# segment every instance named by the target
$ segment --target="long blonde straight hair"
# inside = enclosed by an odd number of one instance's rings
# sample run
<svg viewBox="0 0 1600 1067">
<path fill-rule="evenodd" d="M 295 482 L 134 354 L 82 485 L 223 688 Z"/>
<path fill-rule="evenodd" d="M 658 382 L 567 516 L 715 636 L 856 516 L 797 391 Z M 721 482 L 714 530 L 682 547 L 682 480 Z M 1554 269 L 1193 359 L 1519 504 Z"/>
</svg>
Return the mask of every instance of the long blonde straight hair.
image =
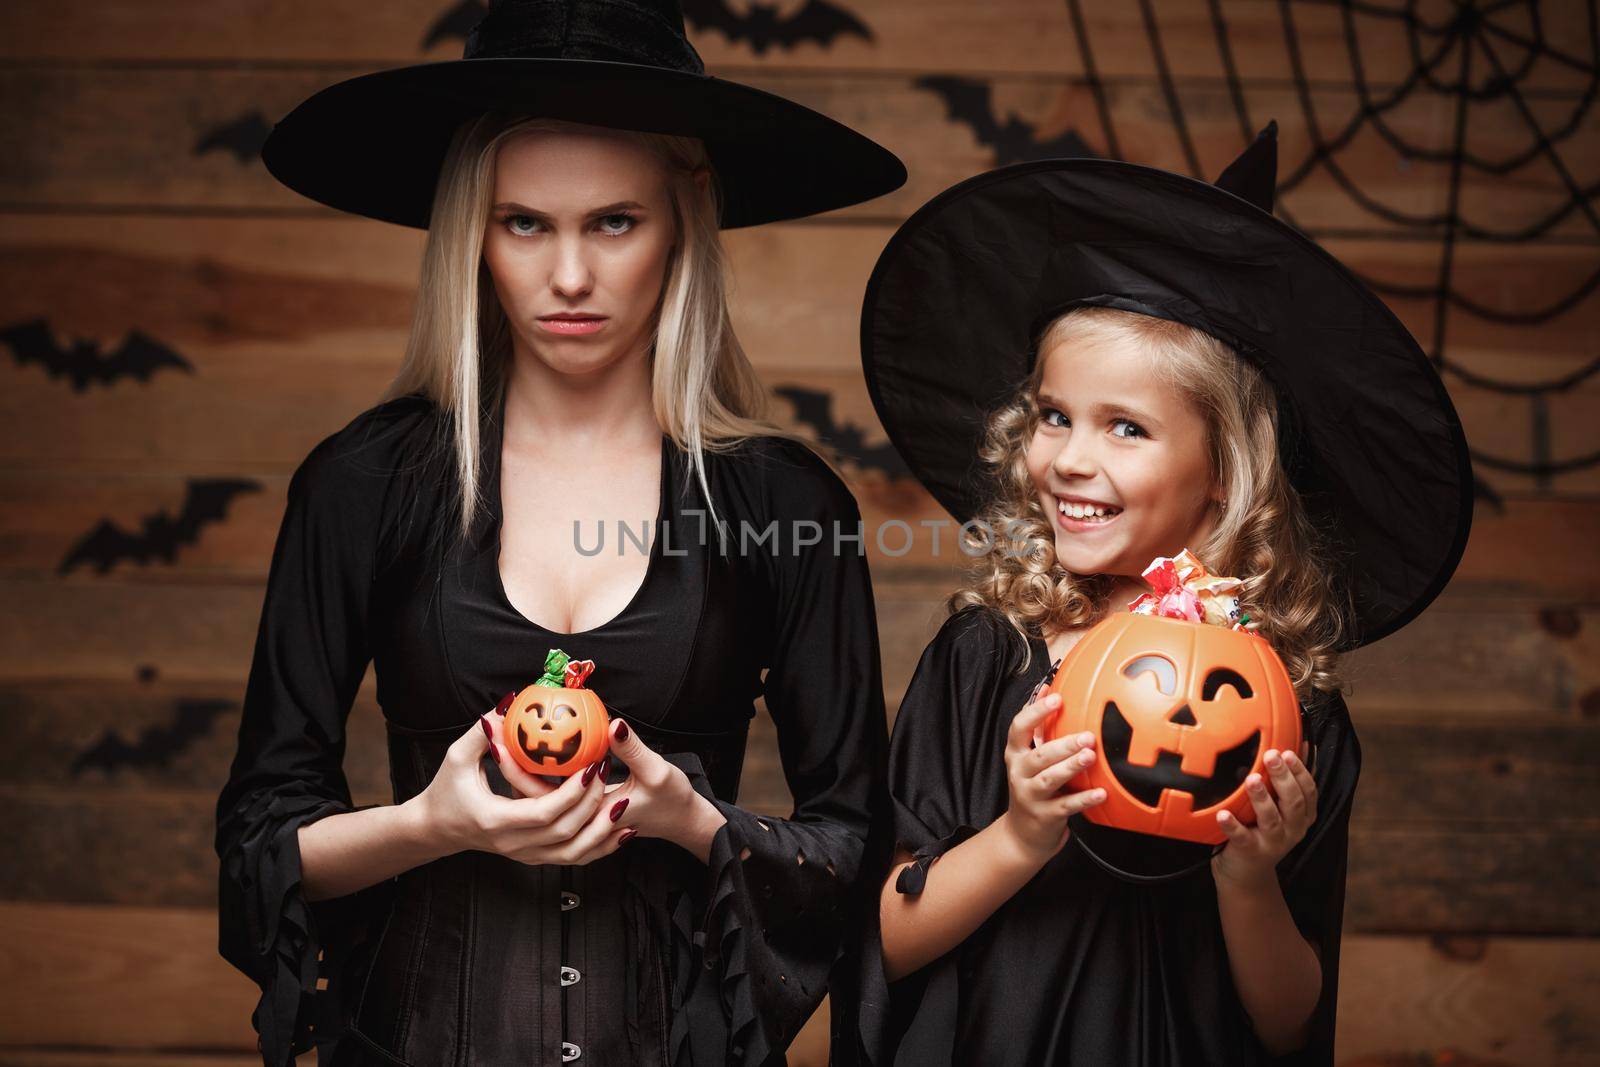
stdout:
<svg viewBox="0 0 1600 1067">
<path fill-rule="evenodd" d="M 1338 651 L 1349 631 L 1351 612 L 1347 589 L 1339 580 L 1330 546 L 1311 522 L 1279 459 L 1277 401 L 1273 387 L 1256 367 L 1213 336 L 1181 323 L 1109 307 L 1081 306 L 1059 316 L 1042 330 L 1033 371 L 1014 398 L 991 416 L 980 455 L 994 475 L 997 490 L 981 516 L 992 530 L 1018 535 L 1008 551 L 977 552 L 967 584 L 948 598 L 950 611 L 981 603 L 1001 613 L 1021 637 L 1091 625 L 1111 610 L 1107 576 L 1073 574 L 1057 564 L 1053 522 L 1041 506 L 1026 463 L 1026 453 L 1040 419 L 1037 395 L 1049 351 L 1059 345 L 1091 341 L 1130 344 L 1153 356 L 1162 380 L 1195 406 L 1205 422 L 1208 466 L 1225 500 L 1215 507 L 1212 531 L 1205 543 L 1190 546 L 1211 572 L 1242 578 L 1241 605 L 1283 660 L 1303 701 L 1314 691 L 1339 688 Z"/>
<path fill-rule="evenodd" d="M 497 151 L 508 138 L 527 132 L 585 130 L 591 127 L 555 119 L 489 112 L 462 123 L 453 137 L 438 179 L 422 263 L 420 284 L 404 362 L 383 400 L 419 392 L 434 401 L 448 418 L 459 487 L 460 533 L 467 536 L 481 500 L 479 412 L 496 409 L 502 399 L 512 350 L 510 327 L 481 252 L 493 202 Z M 716 523 L 716 513 L 705 471 L 704 452 L 725 452 L 750 436 L 767 435 L 801 439 L 767 420 L 767 394 L 734 333 L 728 308 L 729 268 L 718 225 L 721 193 L 702 140 L 691 137 L 617 130 L 654 152 L 665 164 L 677 238 L 669 256 L 651 349 L 653 407 L 658 424 L 688 456 Z M 693 175 L 703 167 L 713 174 L 703 191 Z"/>
</svg>

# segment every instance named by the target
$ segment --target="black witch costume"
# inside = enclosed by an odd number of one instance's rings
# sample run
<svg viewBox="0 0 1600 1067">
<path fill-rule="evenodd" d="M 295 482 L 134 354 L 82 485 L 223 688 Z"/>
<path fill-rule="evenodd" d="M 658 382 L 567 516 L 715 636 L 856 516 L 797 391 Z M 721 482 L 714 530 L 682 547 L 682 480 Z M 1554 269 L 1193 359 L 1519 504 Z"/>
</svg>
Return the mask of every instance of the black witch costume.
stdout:
<svg viewBox="0 0 1600 1067">
<path fill-rule="evenodd" d="M 891 240 L 871 277 L 863 315 L 862 344 L 869 388 L 886 430 L 916 475 L 960 522 L 978 516 L 992 488 L 978 454 L 987 412 L 1011 399 L 1032 370 L 1041 328 L 1074 305 L 1108 306 L 1182 322 L 1220 338 L 1263 371 L 1279 396 L 1280 458 L 1313 519 L 1337 551 L 1342 580 L 1353 593 L 1355 646 L 1394 632 L 1434 599 L 1459 562 L 1471 518 L 1472 486 L 1464 435 L 1440 379 L 1402 324 L 1348 270 L 1270 212 L 1276 156 L 1273 126 L 1213 185 L 1145 167 L 1093 159 L 1039 161 L 993 171 L 952 187 L 914 214 Z M 1279 883 L 1296 926 L 1318 951 L 1324 981 L 1305 1047 L 1276 1061 L 1260 1044 L 1233 984 L 1209 861 L 1212 848 L 1112 829 L 1075 814 L 1068 844 L 958 947 L 890 985 L 879 952 L 865 953 L 861 1021 L 866 1045 L 879 1062 L 1235 1067 L 1274 1062 L 1331 1066 L 1350 815 L 1361 751 L 1343 698 L 1320 691 L 1301 710 L 1318 793 L 1316 822 L 1277 867 Z M 942 855 L 998 818 L 1010 805 L 1004 758 L 1009 723 L 1051 675 L 1047 645 L 1037 634 L 1025 642 L 997 611 L 977 605 L 951 615 L 923 655 L 896 717 L 889 761 L 895 840 L 912 858 L 893 890 L 915 896 Z"/>
<path fill-rule="evenodd" d="M 705 457 L 708 502 L 683 450 L 663 434 L 656 532 L 644 583 L 613 619 L 576 635 L 548 631 L 512 607 L 498 575 L 503 389 L 481 416 L 483 508 L 464 541 L 454 528 L 460 488 L 451 471 L 449 419 L 431 399 L 413 394 L 376 406 L 321 442 L 294 473 L 271 565 L 234 763 L 218 803 L 221 953 L 263 989 L 254 1017 L 265 1062 L 277 1067 L 316 1043 L 320 1060 L 337 1064 L 704 1064 L 776 1062 L 838 974 L 846 981 L 835 1023 L 851 1018 L 854 923 L 869 814 L 883 790 L 885 735 L 875 614 L 855 501 L 842 481 L 802 444 L 761 436 Z M 280 123 L 262 153 L 273 173 L 298 190 L 343 210 L 425 227 L 442 154 L 457 123 L 487 107 L 704 137 L 724 194 L 723 226 L 744 225 L 834 208 L 891 190 L 905 179 L 899 160 L 855 132 L 785 100 L 704 75 L 672 3 L 497 3 L 467 42 L 466 59 L 367 75 L 323 90 Z M 301 886 L 298 828 L 354 807 L 342 768 L 348 712 L 370 661 L 386 725 L 394 802 L 412 799 L 434 778 L 447 747 L 504 693 L 534 682 L 554 646 L 598 665 L 588 684 L 726 816 L 705 865 L 675 844 L 642 837 L 590 865 L 525 865 L 492 853 L 461 851 L 342 898 L 309 903 Z M 735 805 L 755 698 L 772 713 L 795 809 L 790 819 L 760 818 Z M 727 525 L 726 538 L 706 518 L 711 506 Z M 495 791 L 515 794 L 491 766 Z"/>
</svg>

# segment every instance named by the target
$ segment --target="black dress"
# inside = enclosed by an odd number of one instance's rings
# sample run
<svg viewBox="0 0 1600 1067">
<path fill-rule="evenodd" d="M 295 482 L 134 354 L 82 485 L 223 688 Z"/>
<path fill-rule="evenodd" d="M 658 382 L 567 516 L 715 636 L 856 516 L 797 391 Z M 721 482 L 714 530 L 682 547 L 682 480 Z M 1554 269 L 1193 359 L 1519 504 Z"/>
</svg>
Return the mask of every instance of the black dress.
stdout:
<svg viewBox="0 0 1600 1067">
<path fill-rule="evenodd" d="M 1349 818 L 1361 756 L 1343 700 L 1334 693 L 1303 714 L 1307 737 L 1314 745 L 1319 814 L 1308 834 L 1278 865 L 1279 881 L 1298 929 L 1319 946 L 1324 981 L 1307 1048 L 1276 1061 L 1258 1043 L 1231 979 L 1207 848 L 1106 829 L 1074 816 L 1072 838 L 1032 879 L 957 948 L 886 988 L 878 941 L 864 957 L 862 1023 L 869 1046 L 883 1062 L 913 1065 L 963 1063 L 1113 1067 L 1237 1067 L 1273 1062 L 1331 1065 Z M 1032 661 L 1021 675 L 1022 641 L 996 611 L 971 606 L 951 616 L 925 651 L 898 713 L 891 742 L 890 775 L 896 839 L 916 860 L 895 883 L 899 892 L 920 893 L 930 863 L 1004 813 L 1009 799 L 1003 756 L 1009 723 L 1051 669 L 1045 642 L 1031 639 Z M 1178 870 L 1180 857 L 1200 856 L 1199 866 L 1186 876 L 1152 884 L 1115 878 L 1078 846 L 1087 836 L 1099 856 L 1126 871 L 1148 859 L 1147 870 Z"/>
<path fill-rule="evenodd" d="M 642 587 L 618 616 L 581 634 L 554 633 L 525 618 L 508 602 L 499 575 L 501 409 L 482 423 L 484 510 L 466 542 L 454 533 L 443 416 L 429 400 L 412 395 L 373 408 L 318 445 L 294 474 L 276 544 L 231 775 L 218 800 L 221 953 L 263 989 L 254 1017 L 266 1063 L 281 1064 L 316 1041 L 322 1062 L 395 1064 L 756 1063 L 776 1060 L 826 991 L 833 969 L 853 979 L 859 938 L 848 929 L 873 798 L 881 793 L 886 743 L 875 616 L 866 561 L 846 542 L 797 547 L 788 523 L 798 519 L 855 532 L 860 514 L 846 486 L 804 445 L 761 436 L 705 461 L 717 514 L 732 525 L 725 546 L 700 515 L 706 506 L 683 453 L 663 435 L 659 527 Z M 504 693 L 535 681 L 551 646 L 598 664 L 589 684 L 727 816 L 705 865 L 673 843 L 638 837 L 607 858 L 585 866 L 526 865 L 489 853 L 462 851 L 340 899 L 308 903 L 301 892 L 297 827 L 353 806 L 342 768 L 346 718 L 370 659 L 387 728 L 394 802 L 414 797 L 431 781 L 447 747 Z M 791 819 L 758 818 L 735 805 L 753 699 L 763 694 L 779 733 L 783 769 L 797 805 Z M 497 792 L 512 792 L 488 760 Z M 754 540 L 775 522 L 779 540 Z M 753 532 L 741 546 L 739 521 Z"/>
</svg>

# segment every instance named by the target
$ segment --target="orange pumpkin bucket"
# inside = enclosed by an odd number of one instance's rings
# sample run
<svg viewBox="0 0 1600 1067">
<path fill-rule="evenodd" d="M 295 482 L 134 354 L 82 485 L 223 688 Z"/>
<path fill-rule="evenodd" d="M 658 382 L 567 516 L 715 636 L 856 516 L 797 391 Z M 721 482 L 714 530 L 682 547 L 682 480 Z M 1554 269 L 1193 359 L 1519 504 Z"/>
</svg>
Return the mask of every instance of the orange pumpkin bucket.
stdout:
<svg viewBox="0 0 1600 1067">
<path fill-rule="evenodd" d="M 502 745 L 518 765 L 530 774 L 565 777 L 578 773 L 609 751 L 609 717 L 601 698 L 584 684 L 594 665 L 593 660 L 574 661 L 558 648 L 548 653 L 543 677 L 517 694 L 505 714 L 502 726 Z"/>
<path fill-rule="evenodd" d="M 1063 701 L 1046 734 L 1053 739 L 1082 731 L 1094 734 L 1099 757 L 1068 783 L 1068 790 L 1105 789 L 1106 800 L 1084 812 L 1091 821 L 1121 829 L 1212 845 L 1226 840 L 1215 818 L 1224 808 L 1248 826 L 1255 816 L 1243 783 L 1251 772 L 1265 774 L 1263 755 L 1269 749 L 1297 752 L 1301 741 L 1300 711 L 1293 685 L 1279 657 L 1262 637 L 1243 627 L 1231 602 L 1236 580 L 1210 578 L 1188 552 L 1158 561 L 1145 573 L 1162 595 L 1141 597 L 1128 612 L 1111 615 L 1091 629 L 1067 653 L 1050 686 Z M 1204 605 L 1206 583 L 1233 583 L 1229 592 Z"/>
</svg>

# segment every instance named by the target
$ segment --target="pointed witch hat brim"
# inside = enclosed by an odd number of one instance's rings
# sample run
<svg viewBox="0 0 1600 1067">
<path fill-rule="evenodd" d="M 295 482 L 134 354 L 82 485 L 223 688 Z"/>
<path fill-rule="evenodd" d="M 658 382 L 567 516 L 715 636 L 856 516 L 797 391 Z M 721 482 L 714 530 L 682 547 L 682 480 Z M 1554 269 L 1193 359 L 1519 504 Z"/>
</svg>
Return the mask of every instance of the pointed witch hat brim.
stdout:
<svg viewBox="0 0 1600 1067">
<path fill-rule="evenodd" d="M 496 0 L 467 40 L 462 59 L 395 68 L 347 79 L 311 95 L 276 124 L 261 152 L 266 167 L 279 181 L 303 195 L 340 211 L 427 229 L 440 170 L 453 135 L 465 120 L 487 112 L 547 117 L 609 128 L 700 137 L 705 142 L 722 194 L 721 228 L 727 229 L 818 214 L 871 199 L 897 189 L 908 177 L 901 161 L 883 146 L 824 114 L 761 89 L 708 75 L 684 34 L 681 10 L 675 0 Z"/>
<path fill-rule="evenodd" d="M 1276 126 L 1270 126 L 1215 185 L 1144 166 L 1088 157 L 1022 163 L 976 176 L 945 191 L 913 214 L 892 237 L 871 274 L 862 313 L 861 346 L 867 385 L 879 419 L 914 474 L 958 521 L 977 517 L 993 487 L 978 455 L 988 413 L 1011 399 L 1032 370 L 1040 330 L 1073 305 L 1105 305 L 1182 322 L 1224 341 L 1262 370 L 1279 395 L 1281 456 L 1308 509 L 1339 551 L 1354 601 L 1357 626 L 1350 646 L 1369 643 L 1405 625 L 1436 597 L 1460 562 L 1472 516 L 1473 486 L 1465 435 L 1438 372 L 1399 320 L 1352 272 L 1270 210 L 1276 155 Z"/>
</svg>

